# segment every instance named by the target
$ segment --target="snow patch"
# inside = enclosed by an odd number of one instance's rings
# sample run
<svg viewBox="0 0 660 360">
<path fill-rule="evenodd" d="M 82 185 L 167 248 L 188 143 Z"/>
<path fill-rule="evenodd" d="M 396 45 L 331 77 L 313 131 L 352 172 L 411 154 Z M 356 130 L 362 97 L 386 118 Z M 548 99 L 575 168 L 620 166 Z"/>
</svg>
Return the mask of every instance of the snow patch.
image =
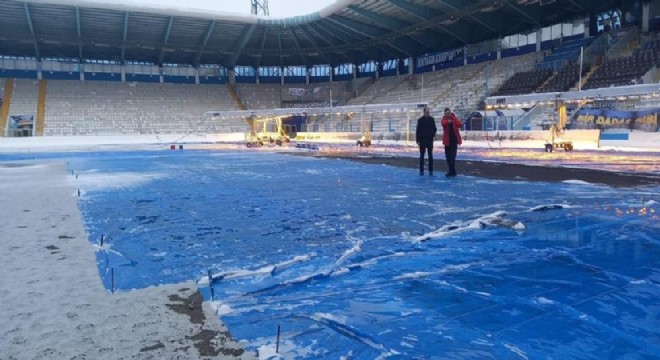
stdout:
<svg viewBox="0 0 660 360">
<path fill-rule="evenodd" d="M 512 352 L 517 355 L 521 358 L 527 360 L 528 358 L 524 351 L 523 351 L 519 348 L 517 346 L 505 343 L 503 345 Z"/>
<path fill-rule="evenodd" d="M 567 209 L 573 207 L 567 204 L 543 204 L 545 205 L 540 205 L 529 209 L 530 212 L 541 211 L 551 210 L 560 209 Z"/>
<path fill-rule="evenodd" d="M 593 185 L 593 184 L 582 180 L 572 179 L 568 179 L 570 180 L 565 180 L 561 182 L 568 184 L 583 185 Z"/>
</svg>

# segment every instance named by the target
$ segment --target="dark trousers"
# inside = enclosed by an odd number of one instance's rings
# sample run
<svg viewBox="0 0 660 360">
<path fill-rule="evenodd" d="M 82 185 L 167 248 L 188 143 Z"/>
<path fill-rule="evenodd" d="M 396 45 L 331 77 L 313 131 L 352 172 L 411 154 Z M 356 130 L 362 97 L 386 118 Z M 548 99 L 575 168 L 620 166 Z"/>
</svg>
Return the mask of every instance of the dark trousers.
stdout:
<svg viewBox="0 0 660 360">
<path fill-rule="evenodd" d="M 433 146 L 425 146 L 425 144 L 420 144 L 419 147 L 420 154 L 419 161 L 419 168 L 420 174 L 424 174 L 424 160 L 425 154 L 427 151 L 428 155 L 428 159 L 429 163 L 428 166 L 429 174 L 433 174 Z"/>
<path fill-rule="evenodd" d="M 456 170 L 455 168 L 457 152 L 458 145 L 456 144 L 452 144 L 454 145 L 445 146 L 445 154 L 448 167 L 448 173 L 451 174 L 456 174 Z"/>
</svg>

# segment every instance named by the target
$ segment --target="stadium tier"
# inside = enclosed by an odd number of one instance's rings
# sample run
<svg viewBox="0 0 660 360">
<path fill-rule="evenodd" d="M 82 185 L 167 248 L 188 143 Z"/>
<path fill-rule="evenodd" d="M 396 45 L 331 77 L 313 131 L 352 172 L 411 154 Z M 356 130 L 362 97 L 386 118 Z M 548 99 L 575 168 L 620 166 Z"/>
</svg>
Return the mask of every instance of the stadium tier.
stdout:
<svg viewBox="0 0 660 360">
<path fill-rule="evenodd" d="M 21 115 L 28 114 L 34 116 L 37 110 L 39 80 L 15 79 L 11 100 L 9 104 L 10 114 L 17 115 Z"/>
<path fill-rule="evenodd" d="M 200 114 L 209 109 L 218 109 L 233 110 L 237 108 L 225 85 L 201 85 L 130 83 L 90 81 L 48 81 L 48 93 L 46 102 L 45 135 L 103 135 L 187 133 L 191 132 L 212 133 L 243 131 L 245 127 L 244 122 L 204 122 Z M 36 98 L 36 86 L 32 84 L 30 88 L 31 93 L 20 94 L 19 98 Z M 30 83 L 22 80 L 19 84 Z"/>
</svg>

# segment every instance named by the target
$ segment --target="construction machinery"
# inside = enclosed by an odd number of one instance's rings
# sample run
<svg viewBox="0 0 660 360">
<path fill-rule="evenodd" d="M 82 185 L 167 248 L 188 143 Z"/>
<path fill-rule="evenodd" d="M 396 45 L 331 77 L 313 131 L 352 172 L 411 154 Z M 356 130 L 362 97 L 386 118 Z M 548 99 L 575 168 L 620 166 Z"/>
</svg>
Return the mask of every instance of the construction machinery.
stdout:
<svg viewBox="0 0 660 360">
<path fill-rule="evenodd" d="M 278 146 L 281 146 L 286 143 L 290 143 L 290 138 L 284 130 L 282 124 L 282 116 L 276 116 L 260 119 L 254 116 L 246 117 L 246 120 L 250 130 L 246 137 L 246 145 L 248 148 L 264 146 L 266 144 L 274 144 Z M 274 121 L 276 125 L 276 129 L 275 132 L 268 132 L 268 126 L 270 121 Z M 259 130 L 261 124 L 261 132 Z"/>
<path fill-rule="evenodd" d="M 558 121 L 553 114 L 552 124 L 549 130 L 549 133 L 545 143 L 545 152 L 553 152 L 554 149 L 564 149 L 565 151 L 569 151 L 573 150 L 573 145 L 572 141 L 563 139 L 562 137 L 565 131 L 567 120 L 567 115 L 566 104 L 562 101 L 556 100 L 556 106 Z"/>
<path fill-rule="evenodd" d="M 363 134 L 361 138 L 357 140 L 357 146 L 362 147 L 367 147 L 371 146 L 371 126 L 372 121 L 369 121 L 369 122 L 368 126 L 365 126 L 364 113 L 360 113 L 361 117 L 362 123 Z"/>
</svg>

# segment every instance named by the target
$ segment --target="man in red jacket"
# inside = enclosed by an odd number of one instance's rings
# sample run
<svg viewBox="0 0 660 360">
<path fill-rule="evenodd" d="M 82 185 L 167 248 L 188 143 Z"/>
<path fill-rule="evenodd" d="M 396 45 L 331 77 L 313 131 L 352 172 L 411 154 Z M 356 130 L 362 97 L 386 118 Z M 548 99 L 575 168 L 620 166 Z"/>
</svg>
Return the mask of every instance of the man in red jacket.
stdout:
<svg viewBox="0 0 660 360">
<path fill-rule="evenodd" d="M 460 133 L 460 129 L 462 126 L 461 120 L 452 113 L 449 108 L 445 108 L 443 117 L 441 123 L 443 130 L 443 143 L 445 147 L 445 154 L 449 171 L 444 175 L 448 177 L 453 177 L 457 175 L 455 167 L 456 158 L 458 145 L 462 144 L 462 139 Z"/>
</svg>

